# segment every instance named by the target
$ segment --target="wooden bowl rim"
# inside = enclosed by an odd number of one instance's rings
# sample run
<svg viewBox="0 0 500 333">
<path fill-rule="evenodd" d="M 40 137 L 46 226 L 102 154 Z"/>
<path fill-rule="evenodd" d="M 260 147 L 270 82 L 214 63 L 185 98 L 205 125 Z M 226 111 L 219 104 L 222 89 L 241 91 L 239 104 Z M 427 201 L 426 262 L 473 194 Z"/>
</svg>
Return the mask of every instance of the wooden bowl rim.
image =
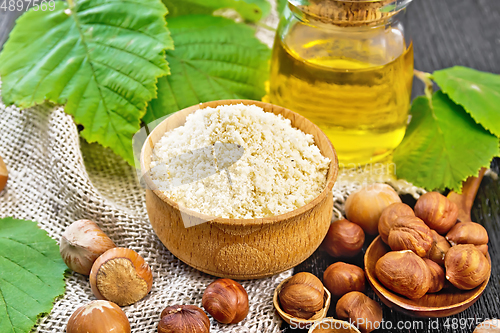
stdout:
<svg viewBox="0 0 500 333">
<path fill-rule="evenodd" d="M 356 327 L 350 323 L 349 322 L 338 319 L 336 319 L 332 317 L 327 317 L 320 320 L 316 321 L 311 327 L 308 332 L 309 333 L 314 333 L 314 331 L 317 327 L 319 325 L 323 322 L 335 322 L 339 323 L 346 324 L 348 325 L 350 329 L 354 330 L 354 332 L 361 333 Z"/>
<path fill-rule="evenodd" d="M 385 245 L 382 240 L 380 235 L 374 239 L 365 252 L 364 262 L 366 275 L 370 284 L 379 297 L 392 304 L 411 312 L 427 313 L 430 314 L 437 312 L 456 309 L 460 308 L 465 305 L 471 305 L 481 296 L 490 280 L 491 274 L 491 268 L 487 278 L 481 285 L 475 288 L 476 290 L 472 296 L 461 302 L 439 307 L 428 307 L 408 304 L 392 297 L 394 296 L 405 297 L 391 291 L 381 284 L 376 277 L 375 273 L 368 269 L 369 265 L 367 263 L 369 259 L 369 254 L 373 247 L 377 246 L 376 242 L 381 242 Z M 487 256 L 491 266 L 491 258 L 488 251 Z M 444 316 L 448 316 L 451 314 L 446 314 Z M 421 315 L 415 314 L 417 315 L 421 317 Z"/>
<path fill-rule="evenodd" d="M 278 297 L 279 293 L 283 288 L 284 286 L 293 276 L 292 276 L 285 279 L 279 283 L 274 292 L 273 299 L 273 304 L 278 313 L 282 319 L 289 324 L 293 323 L 302 324 L 312 324 L 325 318 L 329 309 L 331 301 L 331 294 L 326 287 L 323 286 L 325 292 L 324 295 L 324 307 L 315 314 L 312 318 L 319 316 L 314 319 L 307 319 L 297 318 L 290 315 L 281 309 Z"/>
<path fill-rule="evenodd" d="M 146 172 L 148 166 L 145 165 L 145 157 L 146 149 L 148 144 L 153 144 L 151 137 L 172 115 L 180 113 L 186 113 L 186 116 L 200 109 L 208 107 L 214 107 L 212 103 L 218 103 L 218 105 L 230 105 L 234 104 L 255 105 L 263 108 L 267 113 L 266 107 L 283 109 L 291 113 L 297 119 L 303 122 L 309 123 L 309 126 L 316 128 L 318 135 L 323 136 L 329 144 L 328 147 L 334 158 L 330 163 L 325 186 L 323 190 L 318 196 L 302 207 L 286 213 L 262 218 L 250 219 L 235 219 L 216 217 L 199 213 L 180 205 L 169 198 L 158 189 L 152 190 L 156 196 L 169 205 L 176 208 L 189 215 L 214 224 L 227 225 L 240 225 L 251 226 L 278 223 L 282 221 L 291 219 L 305 212 L 318 205 L 331 191 L 334 185 L 338 175 L 338 158 L 335 150 L 331 142 L 321 129 L 306 118 L 286 108 L 268 103 L 253 100 L 235 99 L 229 99 L 200 103 L 180 110 L 172 114 L 157 125 L 149 135 L 145 141 L 141 150 L 140 159 L 141 172 L 149 189 L 156 187 Z"/>
</svg>

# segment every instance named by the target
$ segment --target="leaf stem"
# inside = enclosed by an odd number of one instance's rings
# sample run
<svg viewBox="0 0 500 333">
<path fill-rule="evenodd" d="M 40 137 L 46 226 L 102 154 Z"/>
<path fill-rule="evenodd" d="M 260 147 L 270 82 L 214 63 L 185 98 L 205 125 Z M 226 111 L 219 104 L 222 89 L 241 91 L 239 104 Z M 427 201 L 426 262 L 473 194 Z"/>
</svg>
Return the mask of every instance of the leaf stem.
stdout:
<svg viewBox="0 0 500 333">
<path fill-rule="evenodd" d="M 416 70 L 414 70 L 414 73 L 416 77 L 422 81 L 425 85 L 425 94 L 427 98 L 432 99 L 432 97 L 434 90 L 434 85 L 432 79 L 432 75 L 429 73 L 424 72 Z"/>
<path fill-rule="evenodd" d="M 277 29 L 270 26 L 264 23 L 260 22 L 255 22 L 254 24 L 259 27 L 266 29 L 270 31 L 275 32 L 277 31 Z"/>
</svg>

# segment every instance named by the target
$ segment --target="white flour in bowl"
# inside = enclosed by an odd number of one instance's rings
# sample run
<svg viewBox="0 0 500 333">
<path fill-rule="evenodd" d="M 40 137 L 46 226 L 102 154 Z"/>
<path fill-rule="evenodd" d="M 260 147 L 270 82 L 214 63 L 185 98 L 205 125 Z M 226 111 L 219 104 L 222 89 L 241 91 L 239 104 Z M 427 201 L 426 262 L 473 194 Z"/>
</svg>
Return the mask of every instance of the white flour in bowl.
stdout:
<svg viewBox="0 0 500 333">
<path fill-rule="evenodd" d="M 208 215 L 226 218 L 250 219 L 282 214 L 296 209 L 308 203 L 320 194 L 324 188 L 330 160 L 322 155 L 312 136 L 292 127 L 289 119 L 265 111 L 261 107 L 238 104 L 201 109 L 188 116 L 185 124 L 164 134 L 154 147 L 151 165 L 151 174 L 154 184 L 170 199 L 192 210 Z"/>
</svg>

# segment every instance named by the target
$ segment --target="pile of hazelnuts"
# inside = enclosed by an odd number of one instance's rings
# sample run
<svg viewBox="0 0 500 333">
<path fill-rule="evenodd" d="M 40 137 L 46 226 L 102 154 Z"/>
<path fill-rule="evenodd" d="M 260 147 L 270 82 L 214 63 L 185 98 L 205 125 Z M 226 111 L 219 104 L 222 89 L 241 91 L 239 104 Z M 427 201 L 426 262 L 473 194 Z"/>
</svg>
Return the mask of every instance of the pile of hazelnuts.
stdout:
<svg viewBox="0 0 500 333">
<path fill-rule="evenodd" d="M 69 319 L 66 329 L 66 333 L 106 333 L 110 332 L 121 333 L 131 333 L 131 328 L 127 316 L 120 307 L 130 305 L 142 299 L 151 291 L 153 280 L 151 268 L 138 253 L 130 249 L 117 247 L 114 243 L 92 220 L 78 220 L 69 226 L 62 235 L 60 246 L 60 252 L 63 259 L 69 268 L 78 273 L 88 275 L 92 291 L 97 299 L 77 309 Z M 247 316 L 249 309 L 248 295 L 244 288 L 238 283 L 229 279 L 218 279 L 209 285 L 203 294 L 202 305 L 207 312 L 216 320 L 222 323 L 231 324 L 240 322 Z M 162 311 L 158 329 L 158 333 L 210 333 L 210 320 L 202 309 L 193 305 L 172 305 Z"/>
<path fill-rule="evenodd" d="M 375 184 L 365 187 L 351 194 L 347 199 L 345 205 L 346 219 L 336 221 L 331 224 L 322 246 L 333 258 L 352 258 L 361 253 L 365 240 L 365 234 L 373 236 L 379 233 L 382 240 L 391 250 L 380 258 L 375 265 L 375 272 L 378 279 L 385 287 L 410 299 L 418 299 L 429 293 L 436 293 L 447 287 L 455 287 L 462 290 L 469 290 L 477 287 L 488 278 L 491 268 L 487 255 L 488 234 L 484 227 L 477 223 L 467 221 L 457 222 L 459 210 L 456 204 L 440 193 L 430 192 L 423 195 L 418 199 L 414 209 L 403 203 L 393 188 L 385 184 Z M 352 321 L 363 333 L 374 331 L 374 325 L 364 325 L 382 321 L 382 310 L 379 304 L 365 295 L 366 285 L 364 270 L 358 266 L 342 262 L 336 262 L 328 267 L 323 274 L 323 283 L 337 302 L 336 313 L 339 319 Z M 311 319 L 320 309 L 318 296 L 310 290 L 304 290 L 304 295 L 291 294 L 287 296 L 287 289 L 283 288 L 280 293 L 281 306 L 288 313 L 300 319 Z M 302 313 L 289 308 L 288 304 L 305 307 L 300 301 L 308 303 L 309 313 Z M 315 281 L 317 286 L 321 281 L 315 277 L 308 277 L 308 281 Z M 305 292 L 313 301 L 306 301 Z"/>
</svg>

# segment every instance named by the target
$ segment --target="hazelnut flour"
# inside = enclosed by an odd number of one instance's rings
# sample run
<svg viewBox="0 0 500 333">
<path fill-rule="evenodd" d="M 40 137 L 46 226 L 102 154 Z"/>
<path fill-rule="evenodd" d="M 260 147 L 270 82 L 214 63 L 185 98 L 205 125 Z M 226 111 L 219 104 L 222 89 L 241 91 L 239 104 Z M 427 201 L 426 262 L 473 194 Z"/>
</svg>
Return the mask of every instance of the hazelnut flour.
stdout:
<svg viewBox="0 0 500 333">
<path fill-rule="evenodd" d="M 290 121 L 282 116 L 266 112 L 261 107 L 238 104 L 201 109 L 188 116 L 184 125 L 176 128 L 164 134 L 154 147 L 151 165 L 151 176 L 154 183 L 165 195 L 174 201 L 194 211 L 212 216 L 243 219 L 258 218 L 282 214 L 303 206 L 319 195 L 324 188 L 330 160 L 322 155 L 312 136 L 292 127 Z"/>
</svg>

